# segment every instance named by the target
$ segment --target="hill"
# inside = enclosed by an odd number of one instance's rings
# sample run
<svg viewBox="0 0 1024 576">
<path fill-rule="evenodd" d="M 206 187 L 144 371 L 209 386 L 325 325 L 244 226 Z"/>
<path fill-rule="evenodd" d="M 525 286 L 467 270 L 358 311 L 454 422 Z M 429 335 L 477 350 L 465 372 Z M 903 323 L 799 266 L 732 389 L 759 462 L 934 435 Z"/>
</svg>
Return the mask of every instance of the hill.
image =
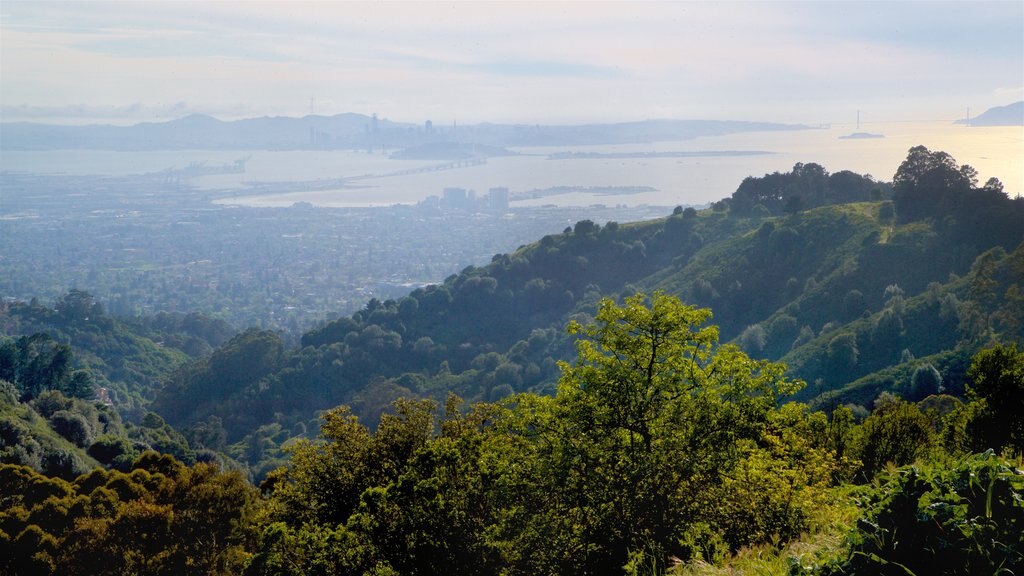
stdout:
<svg viewBox="0 0 1024 576">
<path fill-rule="evenodd" d="M 971 126 L 1024 126 L 1024 101 L 1020 101 L 1004 106 L 990 108 L 980 115 L 970 119 L 957 120 L 955 124 L 965 124 Z"/>
<path fill-rule="evenodd" d="M 330 321 L 304 334 L 297 346 L 278 332 L 253 328 L 239 333 L 221 321 L 194 314 L 121 319 L 107 315 L 88 293 L 73 289 L 50 309 L 33 302 L 6 302 L 0 310 L 0 376 L 22 390 L 22 403 L 51 388 L 74 397 L 108 399 L 128 423 L 139 424 L 151 413 L 184 436 L 180 453 L 204 451 L 249 464 L 252 476 L 258 479 L 283 462 L 282 446 L 319 428 L 321 411 L 346 403 L 364 422 L 375 423 L 397 397 L 429 397 L 441 403 L 450 392 L 470 401 L 494 401 L 518 392 L 554 393 L 560 362 L 572 356 L 575 338 L 564 331 L 569 321 L 589 322 L 601 298 L 660 291 L 713 310 L 722 341 L 735 343 L 753 357 L 785 361 L 791 377 L 809 382 L 797 398 L 828 410 L 843 403 L 867 411 L 883 391 L 917 399 L 939 390 L 963 395 L 969 358 L 985 344 L 1024 338 L 1019 282 L 1024 275 L 1024 201 L 1009 199 L 994 179 L 979 187 L 970 169 L 943 153 L 913 148 L 890 184 L 846 171 L 831 173 L 817 164 L 798 164 L 789 172 L 746 178 L 733 195 L 700 212 L 690 207 L 651 221 L 599 225 L 586 219 L 507 254 L 396 299 L 372 300 L 355 314 Z M 912 385 L 918 370 L 939 375 L 927 386 Z"/>
<path fill-rule="evenodd" d="M 547 573 L 674 573 L 760 572 L 974 574 L 1018 569 L 1024 562 L 1020 504 L 1024 486 L 1019 454 L 1024 445 L 1024 291 L 1024 202 L 1008 199 L 995 180 L 978 187 L 972 171 L 943 153 L 916 146 L 888 184 L 810 164 L 744 181 L 733 196 L 704 211 L 680 208 L 655 221 L 600 226 L 587 220 L 395 300 L 374 300 L 356 314 L 323 324 L 289 347 L 278 333 L 253 328 L 232 336 L 223 324 L 199 316 L 110 319 L 89 294 L 73 289 L 50 310 L 35 303 L 6 303 L 1 315 L 0 400 L 0 573 L 36 574 Z M 112 380 L 128 394 L 97 394 L 96 382 Z M 119 414 L 144 407 L 156 410 L 125 422 Z"/>
<path fill-rule="evenodd" d="M 266 117 L 224 121 L 208 116 L 196 114 L 172 121 L 124 126 L 98 125 L 71 126 L 18 122 L 1 124 L 4 137 L 0 142 L 0 149 L 15 150 L 104 149 L 109 150 L 285 150 L 308 149 L 403 149 L 441 142 L 497 147 L 639 143 L 684 140 L 700 137 L 746 132 L 807 129 L 807 126 L 759 122 L 699 120 L 656 120 L 611 124 L 564 125 L 518 125 L 486 123 L 445 127 L 397 122 L 359 114 L 347 113 L 332 116 Z"/>
<path fill-rule="evenodd" d="M 754 356 L 788 361 L 791 376 L 811 383 L 800 398 L 828 406 L 850 402 L 867 410 L 881 391 L 905 392 L 916 368 L 930 365 L 940 373 L 942 390 L 963 391 L 967 359 L 986 343 L 1024 338 L 1020 300 L 1024 231 L 1024 202 L 1009 199 L 994 182 L 978 187 L 968 167 L 960 167 L 948 155 L 918 147 L 911 151 L 891 186 L 845 172 L 830 174 L 818 165 L 797 165 L 792 172 L 746 179 L 734 195 L 707 210 L 680 209 L 658 221 L 600 226 L 588 220 L 515 251 L 394 300 L 374 300 L 356 314 L 333 321 L 303 335 L 301 348 L 287 348 L 275 333 L 250 330 L 169 380 L 152 406 L 173 425 L 185 428 L 215 419 L 222 424 L 234 457 L 253 463 L 277 450 L 283 440 L 316 427 L 319 411 L 344 403 L 371 424 L 398 397 L 431 397 L 441 401 L 451 392 L 471 401 L 494 400 L 522 390 L 552 394 L 560 361 L 572 355 L 573 339 L 562 330 L 569 320 L 588 321 L 600 298 L 658 289 L 714 311 L 723 341 L 736 342 Z M 775 196 L 753 194 L 760 189 L 776 190 Z"/>
</svg>

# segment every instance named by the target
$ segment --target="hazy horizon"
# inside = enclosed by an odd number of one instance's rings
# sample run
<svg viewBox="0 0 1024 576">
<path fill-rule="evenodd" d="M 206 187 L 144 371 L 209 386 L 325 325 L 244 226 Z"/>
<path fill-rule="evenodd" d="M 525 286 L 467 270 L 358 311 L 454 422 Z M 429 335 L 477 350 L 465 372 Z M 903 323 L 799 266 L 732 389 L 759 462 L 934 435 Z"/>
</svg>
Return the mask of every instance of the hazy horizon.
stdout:
<svg viewBox="0 0 1024 576">
<path fill-rule="evenodd" d="M 665 119 L 711 119 L 813 124 L 853 123 L 858 110 L 864 122 L 951 121 L 1024 99 L 1024 2 L 557 2 L 553 3 L 455 2 L 137 2 L 132 4 L 6 1 L 0 8 L 0 41 L 3 75 L 0 84 L 0 120 L 78 124 L 162 121 L 200 112 L 226 121 L 245 117 L 325 115 L 353 112 L 404 122 L 570 124 Z"/>
</svg>

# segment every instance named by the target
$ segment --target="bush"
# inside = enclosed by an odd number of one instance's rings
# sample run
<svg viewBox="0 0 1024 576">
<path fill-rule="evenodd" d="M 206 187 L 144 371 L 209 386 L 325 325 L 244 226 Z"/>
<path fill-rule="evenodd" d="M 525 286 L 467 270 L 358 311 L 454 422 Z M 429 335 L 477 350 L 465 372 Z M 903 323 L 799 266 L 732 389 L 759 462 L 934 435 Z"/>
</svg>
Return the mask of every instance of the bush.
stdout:
<svg viewBox="0 0 1024 576">
<path fill-rule="evenodd" d="M 92 442 L 93 432 L 87 420 L 80 414 L 65 410 L 61 410 L 54 413 L 49 420 L 51 426 L 58 434 L 79 447 L 84 447 L 89 446 Z"/>
<path fill-rule="evenodd" d="M 85 464 L 77 455 L 71 452 L 60 449 L 53 449 L 44 453 L 42 457 L 42 473 L 49 476 L 56 476 L 68 480 L 70 480 L 89 471 L 90 467 Z"/>
<path fill-rule="evenodd" d="M 921 400 L 928 396 L 941 392 L 942 386 L 942 379 L 941 375 L 935 367 L 929 362 L 916 368 L 911 378 L 908 399 L 915 401 Z"/>
<path fill-rule="evenodd" d="M 70 410 L 73 406 L 73 401 L 58 391 L 52 390 L 48 390 L 39 394 L 31 403 L 32 407 L 44 418 L 49 418 L 56 412 Z"/>
<path fill-rule="evenodd" d="M 861 428 L 858 446 L 858 455 L 862 462 L 862 473 L 865 479 L 871 479 L 890 463 L 898 466 L 910 464 L 932 444 L 932 426 L 930 420 L 916 405 L 894 398 L 890 400 L 879 397 L 874 414 L 866 419 Z"/>
<path fill-rule="evenodd" d="M 739 342 L 742 349 L 749 354 L 753 355 L 761 353 L 765 346 L 767 341 L 767 335 L 765 329 L 759 324 L 747 326 L 739 338 Z"/>
<path fill-rule="evenodd" d="M 128 459 L 132 461 L 138 457 L 139 453 L 127 438 L 119 437 L 109 435 L 105 435 L 98 438 L 89 448 L 87 454 L 106 466 L 111 466 L 120 456 L 126 456 L 122 460 Z"/>
<path fill-rule="evenodd" d="M 851 536 L 848 556 L 823 570 L 823 574 L 877 574 L 881 575 L 932 574 L 961 575 L 988 574 L 1020 574 L 1024 564 L 1024 475 L 1019 468 L 1021 463 L 999 457 L 990 451 L 955 462 L 907 467 L 882 475 L 880 487 L 863 489 L 868 511 Z"/>
<path fill-rule="evenodd" d="M 827 349 L 827 355 L 830 362 L 839 370 L 845 370 L 856 366 L 859 356 L 855 333 L 844 332 L 833 337 L 829 342 Z"/>
</svg>

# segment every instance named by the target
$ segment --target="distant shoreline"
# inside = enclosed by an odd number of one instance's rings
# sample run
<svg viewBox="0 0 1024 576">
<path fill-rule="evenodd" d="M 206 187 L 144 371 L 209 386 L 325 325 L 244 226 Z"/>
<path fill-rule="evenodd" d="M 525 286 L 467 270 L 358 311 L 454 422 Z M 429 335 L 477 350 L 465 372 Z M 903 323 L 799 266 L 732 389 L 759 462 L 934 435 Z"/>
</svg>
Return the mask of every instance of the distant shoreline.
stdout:
<svg viewBox="0 0 1024 576">
<path fill-rule="evenodd" d="M 558 195 L 574 193 L 584 193 L 599 196 L 611 196 L 658 192 L 657 188 L 649 186 L 557 186 L 541 189 L 529 190 L 510 194 L 509 201 L 520 201 Z"/>
<path fill-rule="evenodd" d="M 678 151 L 656 152 L 559 152 L 548 155 L 547 159 L 552 160 L 597 159 L 676 158 L 707 157 L 734 157 L 747 156 L 770 155 L 775 152 L 763 151 Z"/>
</svg>

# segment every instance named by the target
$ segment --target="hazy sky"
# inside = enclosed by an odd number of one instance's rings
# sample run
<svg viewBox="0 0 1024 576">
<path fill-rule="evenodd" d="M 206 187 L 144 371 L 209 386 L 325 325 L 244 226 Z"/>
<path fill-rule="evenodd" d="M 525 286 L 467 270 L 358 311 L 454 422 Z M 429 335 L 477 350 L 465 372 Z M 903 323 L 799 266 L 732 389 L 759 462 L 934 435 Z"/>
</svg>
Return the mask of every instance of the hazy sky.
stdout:
<svg viewBox="0 0 1024 576">
<path fill-rule="evenodd" d="M 166 119 L 200 111 L 224 118 L 265 115 L 372 113 L 398 121 L 560 123 L 668 118 L 739 119 L 810 123 L 851 121 L 859 108 L 865 120 L 950 120 L 1024 98 L 1024 2 L 688 2 L 410 2 L 27 2 L 4 0 L 0 5 L 0 104 L 4 121 L 31 119 L 68 122 Z"/>
</svg>

